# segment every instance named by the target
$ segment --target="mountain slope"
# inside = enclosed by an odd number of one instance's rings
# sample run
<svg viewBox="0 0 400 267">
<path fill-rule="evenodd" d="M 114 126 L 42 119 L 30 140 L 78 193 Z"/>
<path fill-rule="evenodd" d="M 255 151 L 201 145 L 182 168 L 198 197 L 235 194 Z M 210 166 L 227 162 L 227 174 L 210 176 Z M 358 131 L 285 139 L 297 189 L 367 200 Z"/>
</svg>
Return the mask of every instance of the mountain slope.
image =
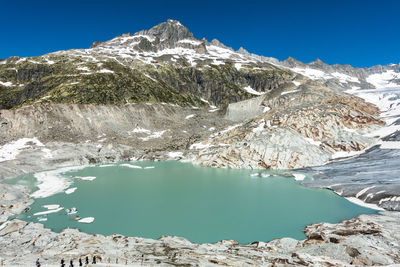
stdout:
<svg viewBox="0 0 400 267">
<path fill-rule="evenodd" d="M 202 106 L 206 100 L 215 105 L 221 106 L 252 97 L 254 92 L 261 93 L 278 87 L 294 79 L 297 75 L 292 72 L 238 53 L 215 40 L 211 42 L 195 39 L 190 31 L 177 21 L 169 20 L 148 30 L 141 31 L 133 35 L 125 34 L 105 42 L 96 42 L 88 49 L 77 49 L 57 52 L 38 57 L 26 58 L 12 57 L 0 63 L 0 108 L 11 108 L 35 102 L 67 103 L 122 104 L 129 102 L 166 102 L 186 106 Z"/>
</svg>

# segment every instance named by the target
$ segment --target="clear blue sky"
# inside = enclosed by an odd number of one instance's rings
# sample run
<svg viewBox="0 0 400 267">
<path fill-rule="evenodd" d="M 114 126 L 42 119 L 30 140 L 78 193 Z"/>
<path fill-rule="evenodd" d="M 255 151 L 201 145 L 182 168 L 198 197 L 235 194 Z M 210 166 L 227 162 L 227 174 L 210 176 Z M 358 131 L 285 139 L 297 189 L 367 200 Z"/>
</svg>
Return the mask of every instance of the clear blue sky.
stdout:
<svg viewBox="0 0 400 267">
<path fill-rule="evenodd" d="M 126 32 L 132 33 L 149 28 L 170 18 L 179 20 L 192 31 L 197 38 L 205 37 L 209 40 L 216 38 L 225 44 L 236 49 L 242 46 L 251 52 L 266 56 L 271 56 L 282 60 L 290 56 L 294 57 L 304 62 L 309 62 L 319 58 L 330 64 L 349 64 L 360 67 L 400 62 L 400 1 L 394 0 L 278 0 L 250 0 L 246 1 L 224 0 L 181 1 L 167 0 L 163 1 L 151 0 L 130 1 L 126 0 L 53 0 L 49 1 L 37 0 L 20 1 L 16 0 L 1 0 L 0 5 L 0 58 L 6 58 L 10 56 L 35 56 L 54 51 L 75 48 L 88 48 L 93 41 L 100 40 L 104 41 Z"/>
</svg>

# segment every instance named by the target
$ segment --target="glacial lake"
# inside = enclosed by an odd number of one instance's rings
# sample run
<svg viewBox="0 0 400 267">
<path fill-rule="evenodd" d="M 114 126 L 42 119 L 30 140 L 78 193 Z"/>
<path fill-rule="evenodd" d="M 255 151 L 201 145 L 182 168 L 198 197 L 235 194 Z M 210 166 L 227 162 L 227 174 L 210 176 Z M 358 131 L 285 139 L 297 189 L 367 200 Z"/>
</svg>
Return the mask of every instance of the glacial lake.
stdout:
<svg viewBox="0 0 400 267">
<path fill-rule="evenodd" d="M 139 161 L 72 169 L 66 169 L 62 172 L 43 172 L 39 175 L 44 179 L 55 179 L 68 184 L 61 192 L 42 198 L 36 198 L 29 211 L 16 217 L 26 221 L 40 222 L 46 227 L 58 232 L 66 228 L 77 228 L 84 232 L 107 235 L 118 234 L 156 239 L 164 235 L 182 236 L 195 243 L 211 243 L 226 239 L 236 240 L 243 244 L 255 241 L 268 241 L 276 238 L 289 237 L 300 239 L 305 237 L 303 230 L 306 225 L 323 222 L 336 223 L 359 215 L 376 213 L 377 211 L 356 205 L 338 196 L 330 190 L 306 188 L 292 178 L 279 176 L 287 172 L 262 171 L 263 176 L 253 176 L 261 171 L 221 169 L 194 166 L 188 163 L 172 162 L 153 162 Z M 29 186 L 34 192 L 39 184 L 32 174 L 15 179 L 11 182 Z M 33 214 L 49 210 L 45 205 L 60 205 L 58 209 L 53 206 L 51 211 L 57 212 L 39 215 Z M 90 223 L 77 222 L 78 218 L 94 217 L 94 221 Z M 76 208 L 77 212 L 73 214 L 68 214 L 68 209 Z"/>
</svg>

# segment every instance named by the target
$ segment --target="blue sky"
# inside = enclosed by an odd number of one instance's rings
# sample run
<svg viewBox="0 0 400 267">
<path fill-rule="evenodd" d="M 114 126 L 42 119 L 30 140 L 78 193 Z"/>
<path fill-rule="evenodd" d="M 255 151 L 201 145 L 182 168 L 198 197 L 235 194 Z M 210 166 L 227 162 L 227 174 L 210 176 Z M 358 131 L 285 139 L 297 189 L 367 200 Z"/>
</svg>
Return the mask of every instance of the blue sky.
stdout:
<svg viewBox="0 0 400 267">
<path fill-rule="evenodd" d="M 309 62 L 319 58 L 330 64 L 349 64 L 360 67 L 400 62 L 400 19 L 399 15 L 400 1 L 394 0 L 366 0 L 362 1 L 350 0 L 273 0 L 250 0 L 246 1 L 224 0 L 180 1 L 168 0 L 164 1 L 92 0 L 53 0 L 49 1 L 37 0 L 33 1 L 1 0 L 0 8 L 0 58 L 6 58 L 10 56 L 35 56 L 58 50 L 77 48 L 87 48 L 96 40 L 107 40 L 126 32 L 132 33 L 149 28 L 170 18 L 179 20 L 192 31 L 197 38 L 205 37 L 209 40 L 216 38 L 225 44 L 237 49 L 241 46 L 251 52 L 266 56 L 276 57 L 281 60 L 291 56 L 305 62 Z"/>
</svg>

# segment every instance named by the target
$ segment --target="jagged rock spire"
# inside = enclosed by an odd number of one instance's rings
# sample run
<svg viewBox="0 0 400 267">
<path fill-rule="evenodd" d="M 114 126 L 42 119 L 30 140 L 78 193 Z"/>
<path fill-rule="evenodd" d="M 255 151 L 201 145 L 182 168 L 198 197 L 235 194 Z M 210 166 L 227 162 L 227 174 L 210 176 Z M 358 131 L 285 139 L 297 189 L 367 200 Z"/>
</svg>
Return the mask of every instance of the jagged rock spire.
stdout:
<svg viewBox="0 0 400 267">
<path fill-rule="evenodd" d="M 193 38 L 193 34 L 184 26 L 178 21 L 176 20 L 168 19 L 167 21 L 159 24 L 155 26 L 148 30 L 144 30 L 137 33 L 134 35 L 149 35 L 153 36 L 157 38 L 158 37 L 160 41 L 167 42 L 171 44 L 172 44 L 180 40 L 189 38 Z"/>
</svg>

